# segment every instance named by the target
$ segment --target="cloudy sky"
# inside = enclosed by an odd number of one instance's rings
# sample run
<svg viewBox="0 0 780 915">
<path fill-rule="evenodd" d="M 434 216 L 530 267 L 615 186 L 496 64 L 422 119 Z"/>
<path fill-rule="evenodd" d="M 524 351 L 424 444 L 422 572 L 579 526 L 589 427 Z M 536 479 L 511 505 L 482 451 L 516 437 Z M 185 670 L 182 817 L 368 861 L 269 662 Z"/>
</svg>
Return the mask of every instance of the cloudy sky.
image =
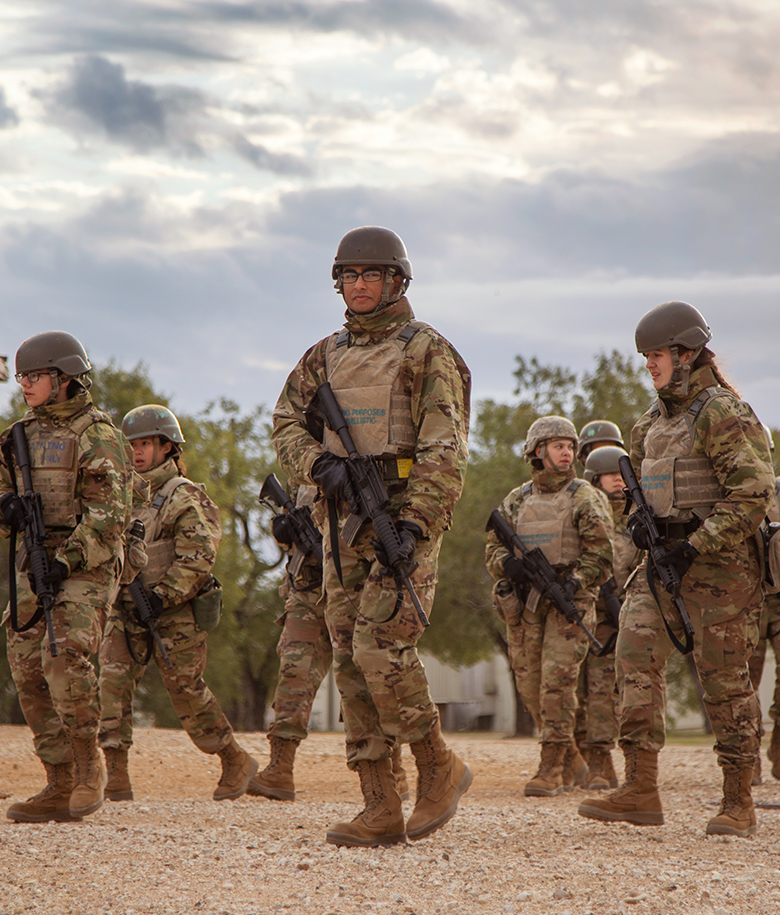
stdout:
<svg viewBox="0 0 780 915">
<path fill-rule="evenodd" d="M 144 359 L 157 386 L 172 397 L 174 407 L 192 412 L 225 395 L 248 407 L 274 402 L 287 374 L 306 347 L 340 325 L 343 310 L 328 278 L 335 248 L 343 232 L 362 224 L 390 225 L 405 238 L 416 276 L 409 294 L 417 314 L 449 336 L 473 369 L 476 398 L 512 399 L 514 354 L 585 370 L 599 350 L 632 351 L 635 322 L 648 308 L 674 297 L 693 302 L 714 329 L 714 347 L 764 421 L 780 428 L 780 63 L 780 5 L 774 0 L 601 0 L 213 0 L 0 0 L 0 276 L 3 298 L 0 350 L 12 356 L 22 339 L 41 330 L 63 328 L 77 334 L 98 364 L 113 358 L 127 368 Z"/>
</svg>

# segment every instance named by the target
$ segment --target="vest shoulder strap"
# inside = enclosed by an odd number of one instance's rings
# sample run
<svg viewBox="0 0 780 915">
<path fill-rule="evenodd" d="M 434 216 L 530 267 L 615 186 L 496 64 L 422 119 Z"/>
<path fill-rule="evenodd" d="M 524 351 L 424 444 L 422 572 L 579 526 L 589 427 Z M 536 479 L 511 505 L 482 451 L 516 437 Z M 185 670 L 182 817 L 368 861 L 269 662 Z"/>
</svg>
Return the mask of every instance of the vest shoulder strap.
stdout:
<svg viewBox="0 0 780 915">
<path fill-rule="evenodd" d="M 523 499 L 528 498 L 533 492 L 533 485 L 532 481 L 530 481 L 525 483 L 522 487 L 521 492 Z"/>
<path fill-rule="evenodd" d="M 576 493 L 578 489 L 582 486 L 585 481 L 577 478 L 570 483 L 566 490 L 572 494 Z"/>
<path fill-rule="evenodd" d="M 159 513 L 168 499 L 179 486 L 185 483 L 191 482 L 187 478 L 179 476 L 180 477 L 174 477 L 167 481 L 160 488 L 151 501 L 151 506 Z"/>
</svg>

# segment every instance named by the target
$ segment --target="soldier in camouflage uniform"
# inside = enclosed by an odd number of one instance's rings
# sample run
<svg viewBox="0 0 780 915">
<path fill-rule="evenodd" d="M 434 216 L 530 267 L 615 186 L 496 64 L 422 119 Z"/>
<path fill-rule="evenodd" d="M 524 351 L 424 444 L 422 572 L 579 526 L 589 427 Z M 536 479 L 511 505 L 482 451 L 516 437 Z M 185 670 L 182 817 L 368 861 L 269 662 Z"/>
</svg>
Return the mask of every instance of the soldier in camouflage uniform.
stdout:
<svg viewBox="0 0 780 915">
<path fill-rule="evenodd" d="M 580 668 L 588 648 L 588 638 L 580 627 L 570 622 L 526 578 L 523 560 L 509 551 L 490 530 L 486 550 L 486 566 L 496 582 L 494 598 L 506 621 L 510 660 L 521 698 L 536 722 L 541 738 L 541 761 L 536 775 L 525 785 L 525 796 L 556 796 L 584 775 L 584 765 L 573 741 L 577 701 L 576 692 Z M 595 602 L 599 587 L 612 573 L 612 522 L 605 500 L 590 484 L 575 477 L 574 462 L 578 438 L 574 425 L 564 417 L 548 416 L 536 420 L 529 429 L 523 453 L 532 467 L 532 481 L 509 492 L 499 510 L 529 548 L 539 545 L 555 570 L 565 590 L 580 611 L 583 624 L 591 630 L 595 623 Z"/>
<path fill-rule="evenodd" d="M 752 684 L 757 696 L 762 677 L 768 644 L 772 646 L 775 660 L 775 684 L 772 704 L 769 710 L 769 716 L 774 723 L 770 744 L 767 755 L 772 765 L 772 775 L 780 780 L 780 594 L 772 587 L 766 587 L 761 614 L 758 643 L 749 662 L 750 676 Z M 768 521 L 780 524 L 780 476 L 775 481 L 775 498 L 767 514 Z M 758 753 L 752 784 L 761 784 L 761 757 Z M 771 452 L 775 451 L 771 430 L 764 426 Z M 761 738 L 764 734 L 763 716 L 761 716 Z"/>
<path fill-rule="evenodd" d="M 131 579 L 137 571 L 147 591 L 161 640 L 172 663 L 171 669 L 153 648 L 148 631 L 139 621 L 130 595 L 124 587 L 108 618 L 100 653 L 100 690 L 102 713 L 99 742 L 105 754 L 109 778 L 105 795 L 111 800 L 133 800 L 133 793 L 128 771 L 128 751 L 133 741 L 133 697 L 152 653 L 179 719 L 195 745 L 204 753 L 219 755 L 223 773 L 213 796 L 216 801 L 241 797 L 259 765 L 236 741 L 230 724 L 203 678 L 207 657 L 207 632 L 218 620 L 212 572 L 221 536 L 219 511 L 201 486 L 187 480 L 180 452 L 184 440 L 176 416 L 164 406 L 144 405 L 128 412 L 121 428 L 130 441 L 139 484 L 134 487 L 133 518 L 145 522 L 145 562 L 127 576 Z"/>
<path fill-rule="evenodd" d="M 276 647 L 280 662 L 279 678 L 272 705 L 276 715 L 267 735 L 271 744 L 269 765 L 249 782 L 248 794 L 289 801 L 295 801 L 293 766 L 298 744 L 308 736 L 308 726 L 312 705 L 318 689 L 331 666 L 332 650 L 325 617 L 325 599 L 322 588 L 322 564 L 313 551 L 305 552 L 294 542 L 294 535 L 284 513 L 274 516 L 272 530 L 277 543 L 289 553 L 285 578 L 280 588 L 280 594 L 285 600 L 284 612 L 276 623 L 284 629 Z M 317 493 L 316 485 L 296 487 L 290 494 L 297 507 L 311 506 Z"/>
<path fill-rule="evenodd" d="M 423 837 L 447 823 L 471 781 L 471 772 L 446 745 L 441 734 L 439 718 L 415 644 L 424 630 L 405 589 L 400 596 L 380 550 L 377 557 L 370 523 L 363 525 L 349 546 L 339 534 L 357 499 L 347 476 L 344 451 L 337 437 L 308 411 L 319 385 L 329 380 L 360 453 L 376 456 L 390 496 L 389 512 L 398 527 L 403 557 L 419 564 L 410 577 L 425 612 L 431 613 L 440 544 L 462 490 L 467 461 L 470 383 L 468 369 L 450 344 L 430 326 L 416 321 L 404 293 L 413 275 L 404 244 L 395 233 L 380 227 L 362 227 L 349 232 L 340 242 L 332 274 L 347 305 L 345 329 L 310 347 L 289 377 L 275 409 L 273 438 L 282 467 L 295 482 L 317 484 L 340 528 L 333 531 L 322 501 L 327 622 L 334 650 L 334 673 L 341 696 L 349 768 L 358 771 L 367 807 L 350 823 L 338 823 L 327 832 L 331 844 L 367 846 L 387 845 Z M 409 743 L 419 771 L 416 806 L 406 826 L 389 758 L 396 740 Z"/>
<path fill-rule="evenodd" d="M 681 595 L 694 628 L 693 654 L 703 689 L 705 706 L 716 738 L 715 750 L 724 775 L 721 811 L 707 824 L 707 834 L 754 835 L 757 826 L 751 795 L 751 779 L 759 744 L 759 708 L 749 679 L 748 661 L 757 641 L 761 594 L 758 548 L 755 535 L 771 501 L 775 484 L 766 439 L 753 410 L 738 398 L 720 372 L 708 344 L 712 334 L 700 312 L 684 302 L 668 302 L 653 309 L 640 320 L 636 332 L 637 350 L 644 355 L 659 398 L 632 430 L 630 457 L 666 542 L 662 562 L 683 578 Z M 617 643 L 617 667 L 621 706 L 620 741 L 626 761 L 626 782 L 608 798 L 589 798 L 580 805 L 579 814 L 596 819 L 648 825 L 664 823 L 657 783 L 658 754 L 664 743 L 664 669 L 673 647 L 668 628 L 679 642 L 682 627 L 668 595 L 657 582 L 652 593 L 644 561 L 630 580 Z M 647 531 L 634 514 L 628 522 L 635 544 L 642 549 L 648 547 Z"/>
<path fill-rule="evenodd" d="M 42 497 L 49 570 L 45 580 L 57 595 L 51 612 L 58 656 L 52 657 L 44 619 L 25 631 L 15 630 L 10 606 L 6 613 L 8 659 L 25 719 L 32 730 L 35 750 L 47 772 L 47 785 L 38 795 L 9 807 L 7 817 L 18 822 L 64 821 L 84 817 L 102 806 L 105 771 L 96 745 L 100 716 L 97 676 L 90 659 L 97 652 L 102 629 L 120 570 L 123 532 L 129 519 L 131 462 L 127 443 L 106 414 L 95 409 L 89 391 L 91 366 L 81 343 L 68 333 L 54 331 L 38 334 L 23 343 L 16 355 L 16 371 L 29 409 L 21 421 L 28 442 L 34 488 Z M 8 536 L 9 528 L 24 528 L 25 516 L 17 493 L 22 491 L 21 477 L 7 448 L 11 430 L 2 433 L 3 457 L 0 467 L 0 506 L 3 536 Z M 37 602 L 27 578 L 26 553 L 21 546 L 15 560 L 19 627 L 34 617 Z"/>
<path fill-rule="evenodd" d="M 584 478 L 603 493 L 609 501 L 613 523 L 613 576 L 601 587 L 596 606 L 596 637 L 606 648 L 600 653 L 591 647 L 582 666 L 585 720 L 585 733 L 582 744 L 589 768 L 588 789 L 617 788 L 617 779 L 611 756 L 618 733 L 619 696 L 617 690 L 615 663 L 615 645 L 618 628 L 615 616 L 624 597 L 625 585 L 631 573 L 641 560 L 641 552 L 634 544 L 626 528 L 624 484 L 618 465 L 619 458 L 626 453 L 623 448 L 609 445 L 592 449 L 585 462 Z"/>
</svg>

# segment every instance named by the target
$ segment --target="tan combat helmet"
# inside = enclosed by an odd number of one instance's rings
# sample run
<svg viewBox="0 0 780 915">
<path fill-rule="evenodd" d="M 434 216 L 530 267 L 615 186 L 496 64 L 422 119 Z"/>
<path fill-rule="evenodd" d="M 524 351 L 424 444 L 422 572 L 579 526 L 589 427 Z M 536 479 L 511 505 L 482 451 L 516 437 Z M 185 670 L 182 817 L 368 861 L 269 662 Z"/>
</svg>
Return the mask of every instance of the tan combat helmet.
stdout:
<svg viewBox="0 0 780 915">
<path fill-rule="evenodd" d="M 620 429 L 616 424 L 605 420 L 597 420 L 587 423 L 579 432 L 579 447 L 577 455 L 580 462 L 584 463 L 590 453 L 598 443 L 608 442 L 614 445 L 618 445 L 622 448 L 624 443 Z"/>
<path fill-rule="evenodd" d="M 672 301 L 656 306 L 644 315 L 636 327 L 635 338 L 637 352 L 643 354 L 666 347 L 670 347 L 673 363 L 673 373 L 670 386 L 680 385 L 680 394 L 687 395 L 690 370 L 692 364 L 712 337 L 711 331 L 701 313 L 691 305 L 681 301 Z M 690 362 L 684 366 L 679 360 L 680 348 L 694 352 Z"/>
<path fill-rule="evenodd" d="M 344 266 L 378 265 L 390 268 L 385 278 L 381 301 L 382 306 L 398 300 L 406 291 L 412 279 L 412 268 L 404 242 L 396 233 L 389 229 L 378 226 L 364 226 L 350 230 L 340 241 L 332 270 L 332 277 L 336 282 L 335 287 L 338 292 L 342 293 L 341 273 Z M 390 299 L 393 277 L 400 273 L 404 280 L 394 298 Z"/>
<path fill-rule="evenodd" d="M 523 452 L 527 462 L 532 463 L 537 458 L 535 452 L 538 445 L 543 445 L 548 441 L 555 439 L 570 439 L 574 442 L 575 453 L 578 448 L 578 438 L 576 428 L 571 421 L 561 416 L 549 415 L 540 418 L 534 421 L 529 428 L 524 446 Z M 544 457 L 544 448 L 540 457 Z"/>
<path fill-rule="evenodd" d="M 145 438 L 161 437 L 179 446 L 185 442 L 179 423 L 174 413 L 167 407 L 155 404 L 146 404 L 133 409 L 126 414 L 122 421 L 121 429 L 129 441 Z"/>
<path fill-rule="evenodd" d="M 48 372 L 52 382 L 52 392 L 46 403 L 55 403 L 63 376 L 77 380 L 84 388 L 89 388 L 90 384 L 89 374 L 92 368 L 84 347 L 76 337 L 64 331 L 47 331 L 33 336 L 22 343 L 16 354 L 15 363 L 17 375 L 37 371 L 44 373 Z"/>
<path fill-rule="evenodd" d="M 595 485 L 602 474 L 620 472 L 619 461 L 620 457 L 626 455 L 626 451 L 621 447 L 609 445 L 594 449 L 587 457 L 583 476 L 586 481 Z"/>
</svg>

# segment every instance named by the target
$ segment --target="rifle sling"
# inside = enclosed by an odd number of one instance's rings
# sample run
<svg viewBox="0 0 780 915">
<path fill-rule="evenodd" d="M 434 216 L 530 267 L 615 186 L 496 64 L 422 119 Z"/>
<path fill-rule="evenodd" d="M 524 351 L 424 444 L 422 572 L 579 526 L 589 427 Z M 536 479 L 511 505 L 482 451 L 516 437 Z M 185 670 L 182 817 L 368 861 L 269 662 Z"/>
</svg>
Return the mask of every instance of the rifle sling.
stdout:
<svg viewBox="0 0 780 915">
<path fill-rule="evenodd" d="M 664 614 L 657 591 L 650 557 L 648 555 L 647 564 L 647 581 L 658 607 L 668 635 L 673 645 L 682 655 L 686 655 L 692 651 L 693 647 L 693 637 L 691 633 L 685 632 L 685 644 L 681 643 L 674 633 L 667 620 Z"/>
<path fill-rule="evenodd" d="M 145 659 L 141 660 L 136 656 L 131 643 L 127 625 L 125 625 L 124 630 L 125 640 L 130 656 L 135 663 L 143 666 L 147 666 L 151 659 L 154 648 L 154 640 L 150 630 L 147 627 L 146 631 L 147 647 Z"/>
</svg>

